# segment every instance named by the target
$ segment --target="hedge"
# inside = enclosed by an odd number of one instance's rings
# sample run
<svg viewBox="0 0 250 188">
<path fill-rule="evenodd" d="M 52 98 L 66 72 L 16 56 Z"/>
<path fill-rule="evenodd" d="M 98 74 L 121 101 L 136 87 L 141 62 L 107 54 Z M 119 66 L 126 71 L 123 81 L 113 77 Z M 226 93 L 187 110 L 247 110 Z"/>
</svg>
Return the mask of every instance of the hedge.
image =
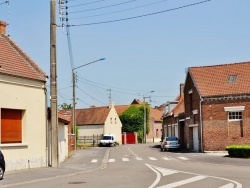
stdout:
<svg viewBox="0 0 250 188">
<path fill-rule="evenodd" d="M 231 146 L 227 146 L 226 149 L 228 152 L 229 156 L 233 157 L 246 158 L 250 158 L 250 145 L 229 145 Z"/>
</svg>

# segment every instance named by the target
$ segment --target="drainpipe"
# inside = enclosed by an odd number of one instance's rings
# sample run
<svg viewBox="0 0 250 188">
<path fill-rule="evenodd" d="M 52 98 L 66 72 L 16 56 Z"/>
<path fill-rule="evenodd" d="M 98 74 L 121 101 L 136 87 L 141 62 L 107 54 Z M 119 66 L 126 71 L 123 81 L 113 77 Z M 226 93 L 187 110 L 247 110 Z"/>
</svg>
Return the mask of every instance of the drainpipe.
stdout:
<svg viewBox="0 0 250 188">
<path fill-rule="evenodd" d="M 200 133 L 201 137 L 201 140 L 200 138 L 201 142 L 201 152 L 205 152 L 203 150 L 203 127 L 202 114 L 202 110 L 201 105 L 203 101 L 203 99 L 204 98 L 200 97 L 200 121 L 201 135 Z"/>
</svg>

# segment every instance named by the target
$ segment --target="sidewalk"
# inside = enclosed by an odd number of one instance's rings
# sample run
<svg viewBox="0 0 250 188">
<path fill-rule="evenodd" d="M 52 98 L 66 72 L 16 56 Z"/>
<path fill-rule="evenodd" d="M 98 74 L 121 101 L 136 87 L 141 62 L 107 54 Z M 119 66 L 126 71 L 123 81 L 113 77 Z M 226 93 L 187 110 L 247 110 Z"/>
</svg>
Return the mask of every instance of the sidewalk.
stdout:
<svg viewBox="0 0 250 188">
<path fill-rule="evenodd" d="M 60 164 L 60 167 L 56 167 L 54 168 L 50 167 L 38 168 L 24 170 L 10 171 L 5 172 L 4 179 L 0 181 L 0 187 L 11 187 L 11 186 L 24 184 L 28 182 L 32 182 L 43 181 L 55 178 L 55 177 L 72 176 L 77 174 L 95 170 L 105 168 L 107 163 L 108 158 L 110 149 L 106 148 L 101 148 L 95 147 L 91 148 L 82 150 L 77 150 L 75 154 L 67 159 L 67 160 Z M 92 158 L 101 159 L 96 163 L 91 163 Z"/>
</svg>

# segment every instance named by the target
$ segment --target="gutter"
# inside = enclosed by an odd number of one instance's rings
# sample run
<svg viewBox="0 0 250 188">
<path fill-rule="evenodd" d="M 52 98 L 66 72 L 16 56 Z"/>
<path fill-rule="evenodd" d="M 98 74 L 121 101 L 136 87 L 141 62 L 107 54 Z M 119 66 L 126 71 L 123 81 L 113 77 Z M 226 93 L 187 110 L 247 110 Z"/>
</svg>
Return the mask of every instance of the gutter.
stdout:
<svg viewBox="0 0 250 188">
<path fill-rule="evenodd" d="M 205 151 L 204 150 L 203 145 L 203 127 L 202 114 L 202 110 L 201 106 L 203 101 L 203 99 L 204 98 L 200 97 L 200 114 L 199 112 L 200 116 L 200 125 L 201 133 L 200 131 L 201 139 L 200 137 L 201 145 L 201 152 Z"/>
</svg>

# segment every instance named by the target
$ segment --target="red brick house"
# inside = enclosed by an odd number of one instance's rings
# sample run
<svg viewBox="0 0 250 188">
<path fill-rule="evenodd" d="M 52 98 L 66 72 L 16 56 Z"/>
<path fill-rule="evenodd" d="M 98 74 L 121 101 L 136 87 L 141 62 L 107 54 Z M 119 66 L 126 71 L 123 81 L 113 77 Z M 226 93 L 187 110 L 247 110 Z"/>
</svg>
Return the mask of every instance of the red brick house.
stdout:
<svg viewBox="0 0 250 188">
<path fill-rule="evenodd" d="M 184 146 L 184 133 L 185 123 L 184 104 L 184 93 L 183 95 L 184 84 L 180 84 L 180 92 L 179 96 L 176 97 L 174 101 L 168 101 L 165 105 L 165 112 L 163 116 L 162 115 L 163 122 L 162 127 L 163 125 L 163 137 L 170 136 L 174 136 L 178 137 L 182 149 Z"/>
<path fill-rule="evenodd" d="M 185 115 L 186 116 L 185 123 L 185 141 L 184 148 L 200 151 L 224 150 L 227 145 L 234 144 L 250 144 L 250 62 L 241 62 L 243 63 L 226 64 L 210 66 L 196 67 L 192 67 L 188 68 L 185 84 L 184 91 Z"/>
</svg>

